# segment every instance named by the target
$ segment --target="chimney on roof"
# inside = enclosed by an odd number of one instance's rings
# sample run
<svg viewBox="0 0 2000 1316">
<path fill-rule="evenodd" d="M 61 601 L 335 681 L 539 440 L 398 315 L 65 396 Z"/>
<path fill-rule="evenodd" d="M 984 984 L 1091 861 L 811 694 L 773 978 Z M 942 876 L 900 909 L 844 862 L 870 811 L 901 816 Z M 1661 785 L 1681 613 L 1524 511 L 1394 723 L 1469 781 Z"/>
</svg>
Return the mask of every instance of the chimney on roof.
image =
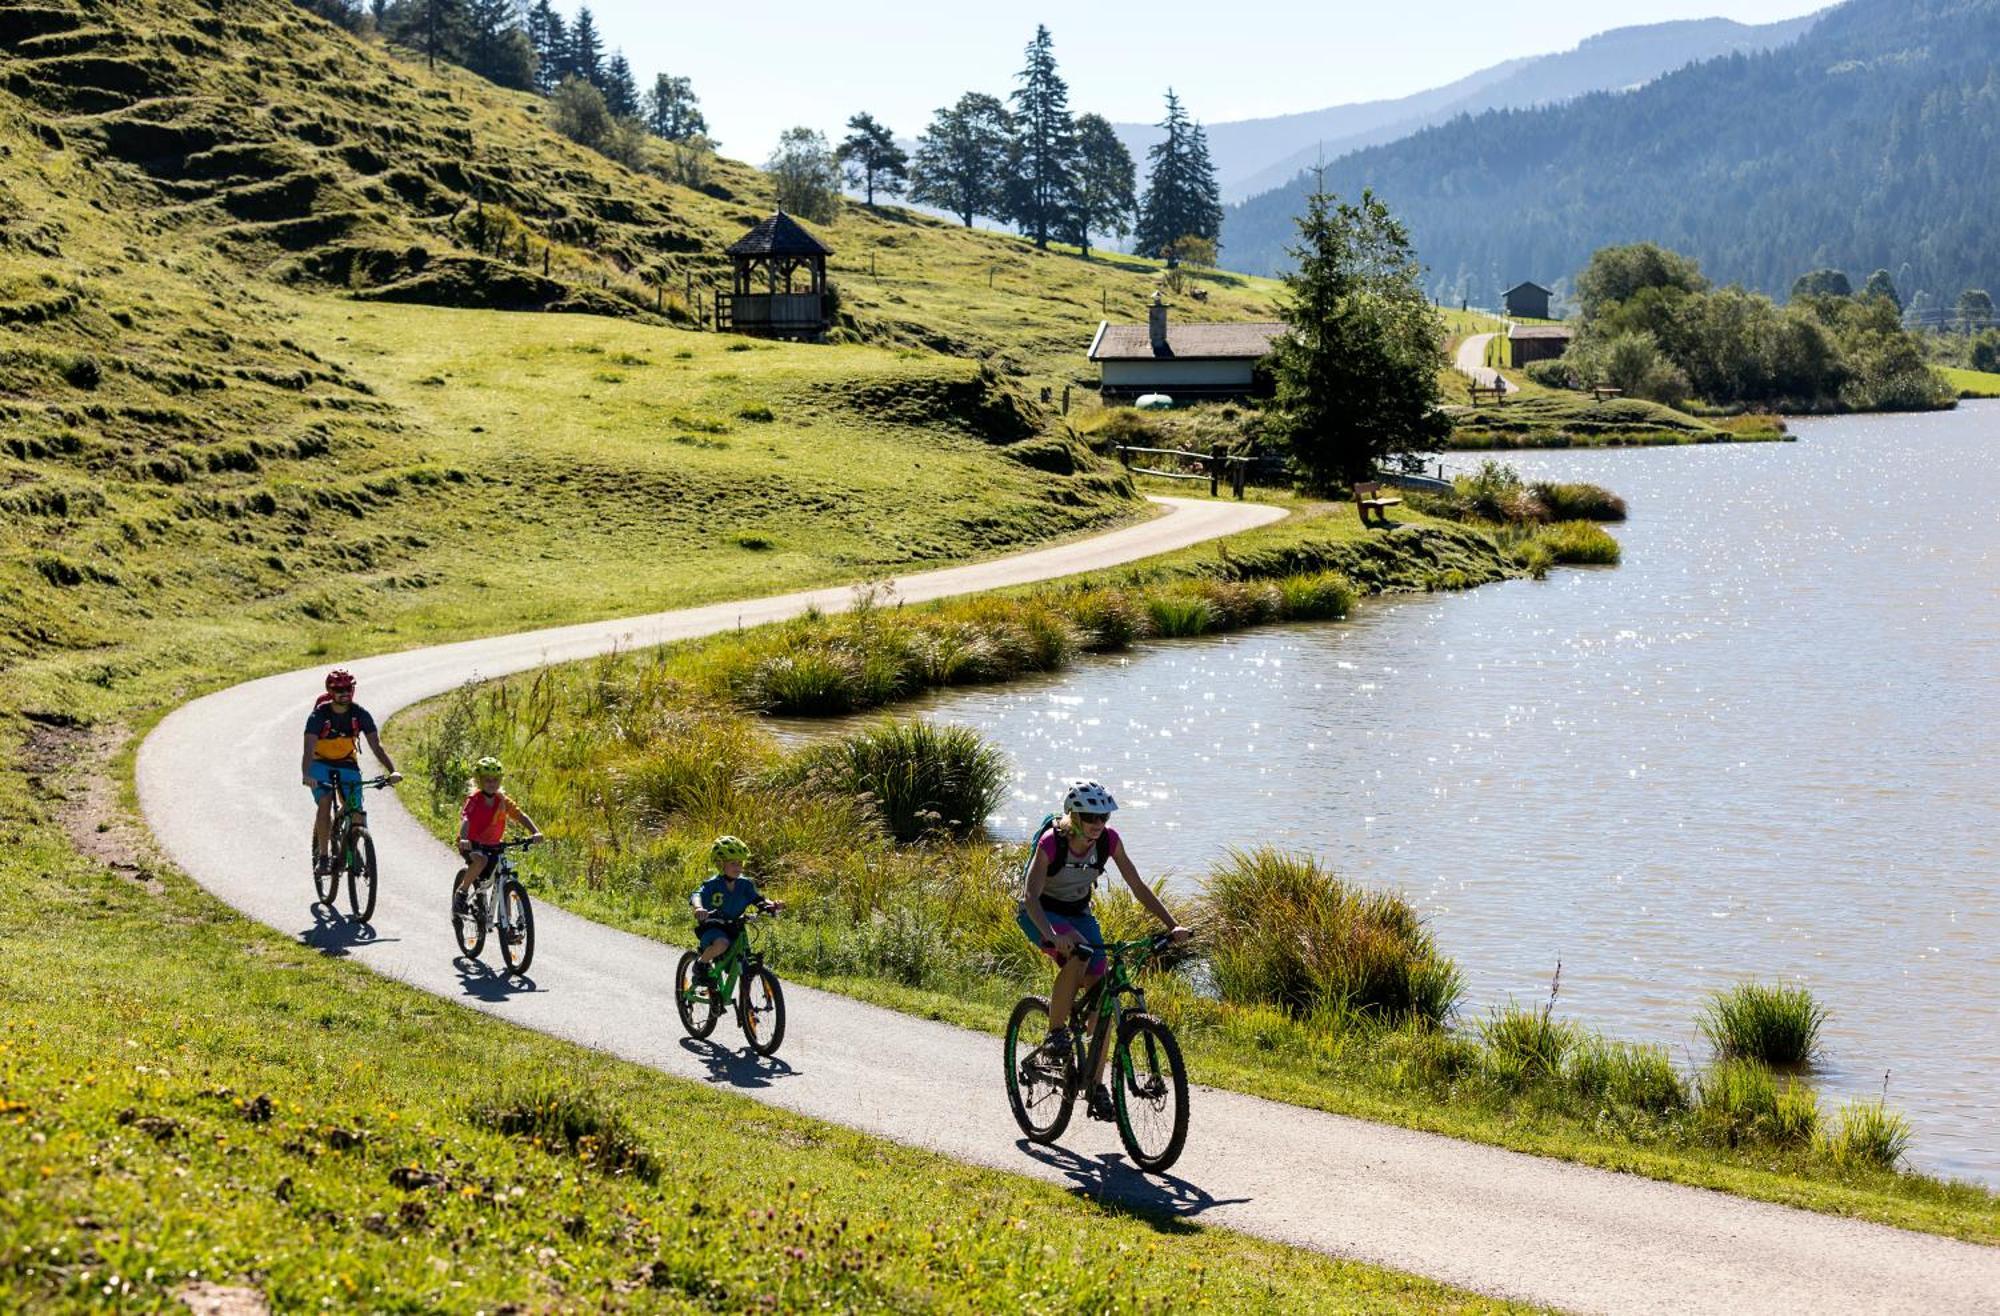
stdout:
<svg viewBox="0 0 2000 1316">
<path fill-rule="evenodd" d="M 1157 355 L 1166 355 L 1168 341 L 1167 322 L 1167 308 L 1160 293 L 1156 291 L 1149 308 L 1149 334 L 1152 351 Z"/>
</svg>

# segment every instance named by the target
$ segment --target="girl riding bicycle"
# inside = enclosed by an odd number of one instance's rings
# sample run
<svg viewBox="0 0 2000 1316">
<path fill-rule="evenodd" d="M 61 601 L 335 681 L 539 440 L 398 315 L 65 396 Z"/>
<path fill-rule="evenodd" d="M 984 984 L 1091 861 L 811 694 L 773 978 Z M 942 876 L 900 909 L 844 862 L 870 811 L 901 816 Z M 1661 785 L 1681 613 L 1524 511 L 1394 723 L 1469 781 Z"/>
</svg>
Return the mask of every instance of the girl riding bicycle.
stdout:
<svg viewBox="0 0 2000 1316">
<path fill-rule="evenodd" d="M 1072 782 L 1062 802 L 1063 819 L 1042 834 L 1031 857 L 1026 893 L 1016 918 L 1027 938 L 1059 965 L 1049 1004 L 1050 1031 L 1043 1048 L 1051 1055 L 1066 1054 L 1071 1045 L 1069 1018 L 1076 995 L 1086 980 L 1102 977 L 1107 970 L 1103 934 L 1089 908 L 1097 878 L 1114 862 L 1134 897 L 1180 941 L 1189 936 L 1141 876 L 1107 817 L 1119 807 L 1107 789 L 1093 780 Z M 1112 1049 L 1106 1046 L 1090 1083 L 1088 1107 L 1093 1118 L 1112 1119 L 1111 1102 L 1102 1077 Z M 1088 957 L 1073 954 L 1080 945 L 1091 948 Z"/>
</svg>

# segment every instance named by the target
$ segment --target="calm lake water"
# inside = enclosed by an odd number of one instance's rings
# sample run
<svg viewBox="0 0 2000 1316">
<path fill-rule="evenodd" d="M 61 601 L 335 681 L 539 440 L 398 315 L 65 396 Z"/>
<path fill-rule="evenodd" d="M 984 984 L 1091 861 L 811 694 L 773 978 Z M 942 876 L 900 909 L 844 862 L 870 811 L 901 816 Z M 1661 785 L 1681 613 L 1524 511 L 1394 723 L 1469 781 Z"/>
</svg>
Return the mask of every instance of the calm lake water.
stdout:
<svg viewBox="0 0 2000 1316">
<path fill-rule="evenodd" d="M 1175 874 L 1179 889 L 1229 847 L 1272 843 L 1315 850 L 1346 876 L 1405 891 L 1467 974 L 1469 1015 L 1510 997 L 1540 1001 L 1561 961 L 1560 1013 L 1623 1038 L 1664 1043 L 1688 1063 L 1705 1055 L 1692 1021 L 1706 991 L 1747 977 L 1804 981 L 1832 1013 L 1820 1083 L 1830 1099 L 1882 1093 L 1915 1124 L 1917 1163 L 1934 1171 L 2000 1183 L 2000 405 L 1938 415 L 1803 421 L 1797 444 L 1507 455 L 1525 477 L 1594 480 L 1628 497 L 1624 565 L 1446 595 L 1366 603 L 1352 621 L 1158 645 L 1046 679 L 940 696 L 917 711 L 980 728 L 1014 758 L 1017 792 L 995 828 L 1023 835 L 1056 800 L 1056 782 L 1078 774 L 1106 780 L 1126 807 L 1118 821 L 1142 870 Z"/>
</svg>

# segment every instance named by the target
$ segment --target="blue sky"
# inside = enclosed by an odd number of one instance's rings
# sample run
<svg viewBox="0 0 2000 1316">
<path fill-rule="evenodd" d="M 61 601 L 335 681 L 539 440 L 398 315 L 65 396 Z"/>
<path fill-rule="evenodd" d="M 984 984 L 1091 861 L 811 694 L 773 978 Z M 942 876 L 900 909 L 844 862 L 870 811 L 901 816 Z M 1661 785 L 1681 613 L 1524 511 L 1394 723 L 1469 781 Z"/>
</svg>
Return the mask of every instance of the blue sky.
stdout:
<svg viewBox="0 0 2000 1316">
<path fill-rule="evenodd" d="M 644 85 L 659 70 L 690 76 L 726 155 L 761 162 L 782 129 L 802 122 L 833 135 L 849 114 L 865 108 L 905 137 L 919 133 L 933 110 L 969 88 L 1005 94 L 1038 21 L 1050 25 L 1074 110 L 1126 121 L 1156 119 L 1163 87 L 1173 84 L 1198 118 L 1214 123 L 1418 92 L 1512 57 L 1558 51 L 1609 27 L 1719 15 L 1745 22 L 1770 22 L 1821 8 L 1811 0 L 1642 0 L 1614 5 L 1567 0 L 1501 6 L 1470 0 L 1437 0 L 1416 6 L 1266 0 L 1103 2 L 1045 10 L 918 0 L 870 0 L 864 4 L 767 0 L 745 12 L 730 4 L 664 4 L 656 0 L 601 0 L 591 6 L 609 45 L 622 47 Z M 556 0 L 563 12 L 574 14 L 577 0 Z"/>
</svg>

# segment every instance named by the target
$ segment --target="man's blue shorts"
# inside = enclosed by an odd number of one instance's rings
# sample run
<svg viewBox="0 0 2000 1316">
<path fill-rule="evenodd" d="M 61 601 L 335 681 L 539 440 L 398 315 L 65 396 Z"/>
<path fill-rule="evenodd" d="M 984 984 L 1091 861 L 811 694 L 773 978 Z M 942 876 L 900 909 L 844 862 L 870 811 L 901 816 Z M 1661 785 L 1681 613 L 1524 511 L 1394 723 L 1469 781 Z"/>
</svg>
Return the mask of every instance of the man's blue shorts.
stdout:
<svg viewBox="0 0 2000 1316">
<path fill-rule="evenodd" d="M 333 790 L 334 773 L 338 771 L 345 792 L 348 808 L 358 810 L 364 807 L 360 770 L 357 765 L 337 764 L 315 760 L 310 767 L 310 775 L 316 783 L 313 789 L 313 796 L 316 803 L 326 798 Z"/>
<path fill-rule="evenodd" d="M 1050 912 L 1044 909 L 1051 929 L 1059 935 L 1066 931 L 1075 933 L 1084 943 L 1099 947 L 1103 946 L 1103 935 L 1095 917 L 1088 913 L 1072 915 Z M 1058 952 L 1054 947 L 1043 947 L 1042 937 L 1023 905 L 1017 913 L 1017 922 L 1030 942 L 1060 964 Z M 1108 960 L 1101 949 L 1094 953 L 1089 963 L 1087 973 L 1090 978 L 1102 977 L 1108 970 Z"/>
</svg>

